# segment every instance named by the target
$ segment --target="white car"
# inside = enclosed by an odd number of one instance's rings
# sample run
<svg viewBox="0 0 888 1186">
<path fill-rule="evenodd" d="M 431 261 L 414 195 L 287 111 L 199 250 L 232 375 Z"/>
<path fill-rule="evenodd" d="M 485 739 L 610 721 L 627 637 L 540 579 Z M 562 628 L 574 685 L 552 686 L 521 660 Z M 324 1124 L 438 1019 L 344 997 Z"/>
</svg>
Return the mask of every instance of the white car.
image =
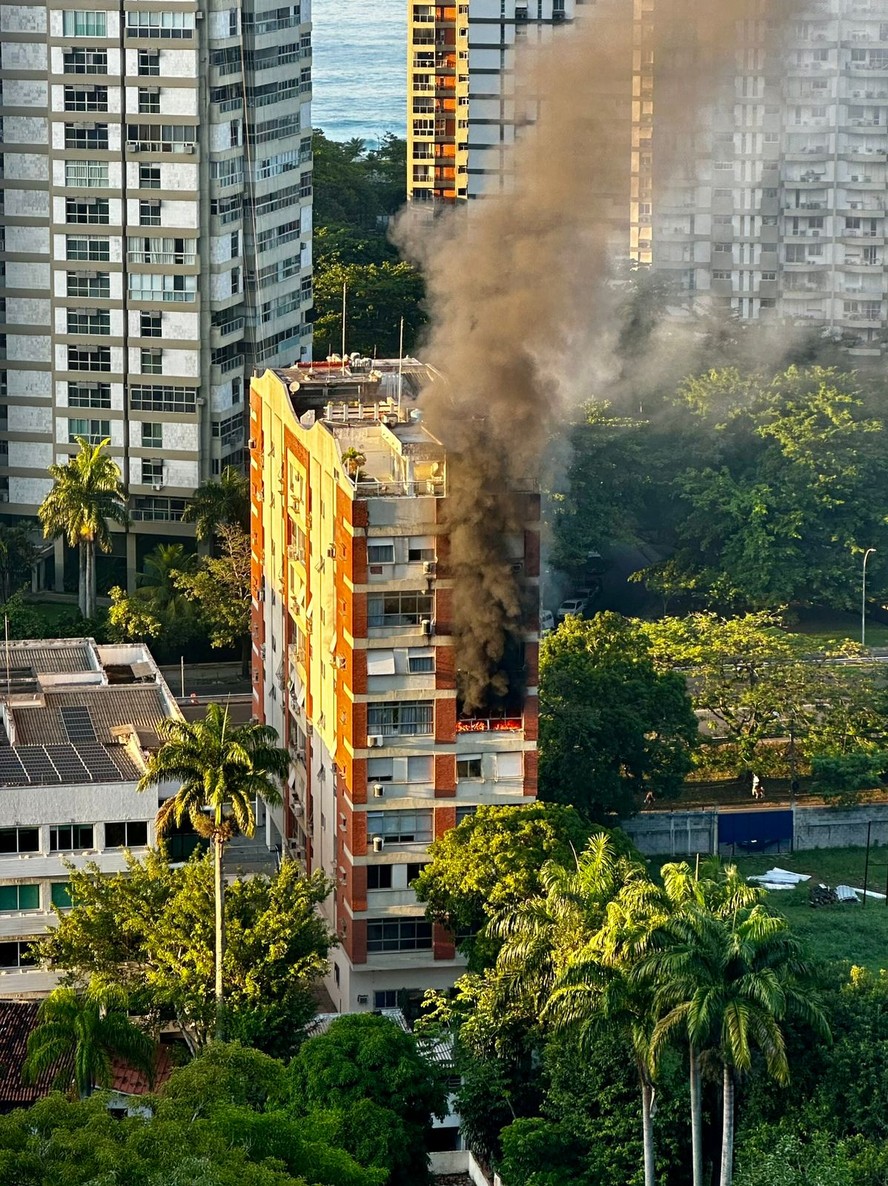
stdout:
<svg viewBox="0 0 888 1186">
<path fill-rule="evenodd" d="M 541 609 L 540 614 L 540 634 L 543 636 L 555 629 L 555 619 L 553 613 L 549 610 Z"/>
<path fill-rule="evenodd" d="M 580 617 L 584 615 L 587 605 L 586 601 L 580 598 L 571 598 L 563 601 L 557 612 L 557 618 L 559 622 L 563 621 L 569 615 Z"/>
</svg>

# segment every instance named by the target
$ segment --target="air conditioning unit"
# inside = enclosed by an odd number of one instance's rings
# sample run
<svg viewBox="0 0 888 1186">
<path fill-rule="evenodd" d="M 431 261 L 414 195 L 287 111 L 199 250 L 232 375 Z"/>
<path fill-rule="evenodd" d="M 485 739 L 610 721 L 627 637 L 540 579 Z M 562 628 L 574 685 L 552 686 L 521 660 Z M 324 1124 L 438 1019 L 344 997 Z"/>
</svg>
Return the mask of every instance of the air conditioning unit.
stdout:
<svg viewBox="0 0 888 1186">
<path fill-rule="evenodd" d="M 385 789 L 383 784 L 377 783 L 372 786 L 373 796 L 376 798 L 380 798 L 384 797 L 385 793 Z"/>
<path fill-rule="evenodd" d="M 436 561 L 423 561 L 423 574 L 426 576 L 435 576 L 436 572 Z"/>
<path fill-rule="evenodd" d="M 248 441 L 248 449 L 253 450 L 258 448 L 258 444 L 255 438 L 250 437 Z"/>
<path fill-rule="evenodd" d="M 357 1004 L 361 1005 L 365 1005 L 369 1004 L 369 996 L 366 994 L 359 994 L 356 998 Z"/>
<path fill-rule="evenodd" d="M 421 632 L 424 636 L 430 636 L 432 633 L 432 623 L 430 619 L 422 619 L 420 624 Z"/>
<path fill-rule="evenodd" d="M 372 836 L 372 848 L 373 852 L 378 853 L 384 849 L 384 837 L 380 835 Z"/>
<path fill-rule="evenodd" d="M 336 555 L 336 549 L 335 545 L 329 545 L 326 551 L 327 558 L 335 559 Z"/>
<path fill-rule="evenodd" d="M 382 747 L 384 743 L 384 738 L 380 735 L 368 735 L 367 742 L 368 747 L 372 748 L 375 747 Z"/>
<path fill-rule="evenodd" d="M 191 142 L 182 144 L 182 151 L 187 154 L 193 154 L 195 151 L 195 144 Z"/>
<path fill-rule="evenodd" d="M 164 488 L 164 484 L 161 482 L 152 482 L 152 488 L 155 492 L 159 492 Z"/>
<path fill-rule="evenodd" d="M 135 152 L 139 151 L 139 143 L 130 141 L 125 144 L 127 149 L 127 150 L 131 152 Z"/>
</svg>

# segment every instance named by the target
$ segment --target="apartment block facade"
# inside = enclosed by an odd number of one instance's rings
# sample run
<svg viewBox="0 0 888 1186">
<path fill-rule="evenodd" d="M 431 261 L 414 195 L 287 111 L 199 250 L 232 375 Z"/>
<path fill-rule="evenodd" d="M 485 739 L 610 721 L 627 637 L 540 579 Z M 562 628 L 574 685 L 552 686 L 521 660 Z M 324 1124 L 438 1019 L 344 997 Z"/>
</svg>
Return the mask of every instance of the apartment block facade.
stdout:
<svg viewBox="0 0 888 1186">
<path fill-rule="evenodd" d="M 281 7 L 174 0 L 106 6 L 27 1 L 0 5 L 0 80 L 2 86 L 0 163 L 0 513 L 31 516 L 49 488 L 46 467 L 75 451 L 74 437 L 109 438 L 130 496 L 129 560 L 133 570 L 137 535 L 184 535 L 181 514 L 194 487 L 243 459 L 247 379 L 254 365 L 288 363 L 311 356 L 311 63 L 310 0 Z"/>
<path fill-rule="evenodd" d="M 409 885 L 427 860 L 427 845 L 481 804 L 523 804 L 536 794 L 538 611 L 529 615 L 522 641 L 521 672 L 510 700 L 469 719 L 460 714 L 452 622 L 453 580 L 448 571 L 449 540 L 446 527 L 447 459 L 439 441 L 426 430 L 414 400 L 427 372 L 421 363 L 361 362 L 266 372 L 252 383 L 250 434 L 252 510 L 253 672 L 255 715 L 277 729 L 294 757 L 283 808 L 267 810 L 267 839 L 329 877 L 336 887 L 327 904 L 329 921 L 342 940 L 333 953 L 329 990 L 339 1012 L 394 1006 L 402 993 L 450 985 L 460 969 L 452 936 L 428 922 Z M 509 540 L 509 554 L 522 569 L 530 603 L 539 604 L 539 494 L 516 492 L 526 530 Z"/>
<path fill-rule="evenodd" d="M 408 105 L 407 118 L 408 198 L 415 203 L 450 204 L 509 188 L 510 169 L 509 150 L 518 128 L 532 116 L 532 98 L 516 89 L 515 56 L 516 46 L 547 41 L 555 29 L 573 19 L 576 0 L 471 0 L 457 4 L 418 3 L 408 0 Z"/>
</svg>

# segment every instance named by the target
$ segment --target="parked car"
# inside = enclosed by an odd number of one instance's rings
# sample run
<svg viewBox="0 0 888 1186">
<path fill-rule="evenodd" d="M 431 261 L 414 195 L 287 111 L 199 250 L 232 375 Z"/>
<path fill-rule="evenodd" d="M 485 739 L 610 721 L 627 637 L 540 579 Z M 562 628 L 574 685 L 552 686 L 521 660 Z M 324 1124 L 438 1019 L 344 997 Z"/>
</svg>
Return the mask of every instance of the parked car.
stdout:
<svg viewBox="0 0 888 1186">
<path fill-rule="evenodd" d="M 557 612 L 557 619 L 560 623 L 569 615 L 580 617 L 584 615 L 587 604 L 585 600 L 581 598 L 570 598 L 563 601 Z"/>
<path fill-rule="evenodd" d="M 551 610 L 541 609 L 540 614 L 540 633 L 541 637 L 555 629 L 555 619 Z"/>
<path fill-rule="evenodd" d="M 602 589 L 602 584 L 599 579 L 593 578 L 585 587 L 581 587 L 576 590 L 576 597 L 590 603 L 600 596 Z"/>
</svg>

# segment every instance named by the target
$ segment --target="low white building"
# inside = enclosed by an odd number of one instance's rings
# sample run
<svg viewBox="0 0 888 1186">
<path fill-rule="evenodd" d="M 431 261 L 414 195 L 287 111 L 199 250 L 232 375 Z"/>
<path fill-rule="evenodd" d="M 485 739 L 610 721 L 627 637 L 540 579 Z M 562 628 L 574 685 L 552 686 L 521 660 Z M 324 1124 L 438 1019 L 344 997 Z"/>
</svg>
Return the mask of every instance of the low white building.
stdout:
<svg viewBox="0 0 888 1186">
<path fill-rule="evenodd" d="M 91 639 L 23 641 L 0 646 L 0 999 L 41 994 L 53 987 L 56 977 L 33 966 L 28 944 L 55 922 L 54 907 L 68 904 L 66 860 L 82 866 L 91 860 L 107 873 L 124 869 L 123 847 L 139 851 L 154 842 L 154 820 L 159 798 L 135 790 L 148 751 L 156 747 L 158 723 L 165 718 L 181 716 L 178 705 L 147 648 L 137 644 L 99 646 Z"/>
</svg>

